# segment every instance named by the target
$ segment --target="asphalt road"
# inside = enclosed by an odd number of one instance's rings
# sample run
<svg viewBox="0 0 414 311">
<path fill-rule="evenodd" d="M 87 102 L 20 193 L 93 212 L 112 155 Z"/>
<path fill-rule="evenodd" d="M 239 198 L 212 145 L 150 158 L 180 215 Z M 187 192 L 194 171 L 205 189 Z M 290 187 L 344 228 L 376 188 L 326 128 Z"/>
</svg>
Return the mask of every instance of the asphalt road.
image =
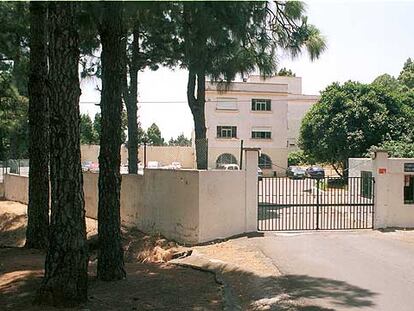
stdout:
<svg viewBox="0 0 414 311">
<path fill-rule="evenodd" d="M 264 238 L 255 239 L 256 246 L 277 266 L 284 275 L 282 282 L 290 295 L 295 299 L 302 301 L 310 307 L 300 310 L 359 310 L 410 311 L 414 310 L 414 241 L 412 231 L 409 240 L 400 232 L 383 233 L 367 230 L 346 232 L 276 233 L 267 233 Z"/>
</svg>

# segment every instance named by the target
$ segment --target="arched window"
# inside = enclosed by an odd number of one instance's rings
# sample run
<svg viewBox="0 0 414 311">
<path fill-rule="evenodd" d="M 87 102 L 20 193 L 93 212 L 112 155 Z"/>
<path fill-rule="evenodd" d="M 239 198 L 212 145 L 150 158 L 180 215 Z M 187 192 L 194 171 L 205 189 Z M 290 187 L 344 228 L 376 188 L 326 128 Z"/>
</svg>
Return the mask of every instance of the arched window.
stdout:
<svg viewBox="0 0 414 311">
<path fill-rule="evenodd" d="M 237 164 L 237 160 L 234 155 L 228 153 L 224 153 L 219 156 L 216 161 L 216 166 L 217 168 L 221 168 L 224 164 Z"/>
<path fill-rule="evenodd" d="M 259 162 L 258 164 L 261 169 L 271 169 L 272 167 L 272 163 L 271 158 L 267 155 L 263 153 L 262 153 L 259 158 Z"/>
</svg>

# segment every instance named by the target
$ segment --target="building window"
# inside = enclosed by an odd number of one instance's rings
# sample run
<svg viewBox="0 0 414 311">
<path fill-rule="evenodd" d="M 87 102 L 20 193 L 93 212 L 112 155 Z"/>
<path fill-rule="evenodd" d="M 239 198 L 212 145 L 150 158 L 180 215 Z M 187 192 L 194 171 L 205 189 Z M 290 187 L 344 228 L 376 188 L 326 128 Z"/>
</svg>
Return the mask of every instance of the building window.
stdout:
<svg viewBox="0 0 414 311">
<path fill-rule="evenodd" d="M 235 156 L 231 154 L 227 153 L 224 153 L 219 156 L 216 161 L 216 166 L 217 168 L 221 168 L 226 164 L 237 164 L 237 160 Z"/>
<path fill-rule="evenodd" d="M 217 138 L 237 138 L 237 127 L 235 126 L 217 126 Z"/>
<path fill-rule="evenodd" d="M 272 168 L 272 164 L 271 159 L 268 155 L 262 153 L 259 158 L 259 161 L 258 166 L 262 169 L 270 169 Z"/>
<path fill-rule="evenodd" d="M 404 178 L 404 204 L 414 204 L 414 175 L 405 175 Z"/>
<path fill-rule="evenodd" d="M 365 198 L 372 198 L 373 188 L 373 183 L 372 172 L 368 171 L 361 171 L 361 196 Z"/>
<path fill-rule="evenodd" d="M 252 139 L 271 139 L 271 132 L 269 131 L 259 131 L 253 130 L 252 133 Z"/>
<path fill-rule="evenodd" d="M 221 110 L 237 110 L 237 99 L 235 98 L 217 98 L 217 100 L 216 109 Z"/>
<path fill-rule="evenodd" d="M 252 111 L 271 111 L 271 100 L 269 99 L 252 99 Z"/>
</svg>

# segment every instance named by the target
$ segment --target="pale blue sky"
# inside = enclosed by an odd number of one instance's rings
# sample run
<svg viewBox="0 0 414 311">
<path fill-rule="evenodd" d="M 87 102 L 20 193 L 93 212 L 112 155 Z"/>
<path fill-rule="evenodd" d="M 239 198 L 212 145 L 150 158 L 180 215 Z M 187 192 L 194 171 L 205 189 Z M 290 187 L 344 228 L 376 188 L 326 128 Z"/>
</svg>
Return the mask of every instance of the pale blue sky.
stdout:
<svg viewBox="0 0 414 311">
<path fill-rule="evenodd" d="M 370 82 L 379 75 L 385 73 L 397 76 L 401 69 L 405 60 L 409 57 L 414 57 L 414 1 L 307 1 L 307 10 L 310 23 L 315 24 L 326 38 L 328 43 L 328 48 L 318 61 L 310 62 L 305 54 L 293 61 L 285 56 L 280 58 L 280 66 L 292 69 L 297 75 L 302 77 L 304 94 L 317 94 L 328 85 L 335 81 L 343 82 L 351 79 L 363 82 Z M 181 70 L 173 71 L 161 69 L 156 72 L 145 71 L 139 75 L 139 96 L 140 104 L 139 117 L 143 127 L 146 128 L 154 122 L 158 124 L 164 137 L 168 140 L 172 136 L 176 136 L 183 132 L 189 137 L 193 127 L 193 119 L 186 102 L 186 91 L 187 73 Z M 99 95 L 93 91 L 93 86 L 84 84 L 81 101 L 99 102 Z M 81 111 L 93 114 L 98 110 L 96 106 L 88 104 L 81 104 Z M 165 102 L 171 101 L 177 103 L 146 103 L 149 102 Z"/>
</svg>

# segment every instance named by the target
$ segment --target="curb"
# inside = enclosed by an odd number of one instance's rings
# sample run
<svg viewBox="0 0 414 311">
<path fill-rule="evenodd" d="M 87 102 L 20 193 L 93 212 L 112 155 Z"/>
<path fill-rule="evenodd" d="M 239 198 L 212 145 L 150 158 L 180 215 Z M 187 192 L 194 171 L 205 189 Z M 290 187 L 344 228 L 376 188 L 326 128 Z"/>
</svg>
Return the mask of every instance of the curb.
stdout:
<svg viewBox="0 0 414 311">
<path fill-rule="evenodd" d="M 225 279 L 222 272 L 224 270 L 229 270 L 235 268 L 229 264 L 223 261 L 216 260 L 212 260 L 194 250 L 191 256 L 181 259 L 174 259 L 168 262 L 169 263 L 179 266 L 189 268 L 208 273 L 213 274 L 216 283 L 220 285 L 222 288 L 223 304 L 224 302 L 223 310 L 234 311 L 242 310 L 241 302 L 229 284 Z"/>
</svg>

